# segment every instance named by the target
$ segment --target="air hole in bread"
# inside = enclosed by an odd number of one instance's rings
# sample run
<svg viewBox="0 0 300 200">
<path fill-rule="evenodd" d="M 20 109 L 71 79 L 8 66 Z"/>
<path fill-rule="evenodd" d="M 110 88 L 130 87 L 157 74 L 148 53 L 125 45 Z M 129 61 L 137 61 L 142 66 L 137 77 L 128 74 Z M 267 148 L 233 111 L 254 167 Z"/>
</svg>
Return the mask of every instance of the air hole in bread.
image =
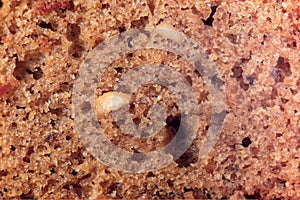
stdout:
<svg viewBox="0 0 300 200">
<path fill-rule="evenodd" d="M 277 61 L 277 65 L 273 67 L 271 67 L 270 72 L 273 77 L 274 78 L 276 83 L 284 81 L 285 77 L 289 76 L 293 73 L 291 71 L 289 62 L 284 58 L 280 56 L 279 56 Z"/>
<path fill-rule="evenodd" d="M 206 20 L 202 19 L 203 23 L 208 26 L 212 26 L 213 24 L 214 18 L 213 17 L 216 12 L 218 6 L 212 6 L 211 9 L 211 14 L 210 15 Z"/>
<path fill-rule="evenodd" d="M 51 29 L 49 30 L 55 31 L 54 27 L 53 27 L 52 23 L 48 22 L 48 23 L 44 21 L 42 21 L 39 23 L 39 27 L 46 29 Z"/>
<path fill-rule="evenodd" d="M 74 42 L 69 48 L 69 53 L 72 57 L 76 58 L 80 58 L 82 55 L 84 50 L 85 50 L 83 46 L 84 46 L 79 40 L 78 42 Z"/>
<path fill-rule="evenodd" d="M 148 23 L 149 25 L 149 21 L 148 16 L 143 16 L 145 17 L 141 17 L 140 19 L 132 21 L 131 24 L 131 28 L 142 28 L 146 26 Z"/>
<path fill-rule="evenodd" d="M 198 152 L 199 152 L 197 147 L 194 143 L 176 160 L 175 161 L 178 165 L 179 168 L 183 168 L 183 167 L 187 168 L 188 167 L 192 164 L 197 162 L 198 160 Z"/>
<path fill-rule="evenodd" d="M 66 33 L 67 35 L 66 36 L 69 41 L 77 41 L 79 38 L 81 31 L 80 26 L 76 24 L 69 23 L 67 26 L 67 33 Z"/>
</svg>

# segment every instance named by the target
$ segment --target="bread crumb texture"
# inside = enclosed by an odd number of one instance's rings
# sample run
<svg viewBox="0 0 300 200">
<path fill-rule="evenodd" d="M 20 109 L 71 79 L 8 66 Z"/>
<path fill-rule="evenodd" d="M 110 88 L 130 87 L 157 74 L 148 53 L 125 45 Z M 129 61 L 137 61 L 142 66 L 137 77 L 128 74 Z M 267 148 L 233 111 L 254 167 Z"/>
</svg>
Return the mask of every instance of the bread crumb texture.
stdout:
<svg viewBox="0 0 300 200">
<path fill-rule="evenodd" d="M 32 1 L 26 0 L 0 0 L 0 156 L 0 199 L 109 199 L 120 198 L 131 199 L 140 198 L 235 199 L 300 199 L 300 49 L 300 10 L 299 1 L 265 0 L 246 1 L 234 0 L 217 1 L 171 0 L 166 1 L 154 0 L 125 1 L 43 0 Z M 226 86 L 227 113 L 221 137 L 207 158 L 199 159 L 197 150 L 209 125 L 209 116 L 203 117 L 199 133 L 192 145 L 178 160 L 166 168 L 151 172 L 138 174 L 124 173 L 102 164 L 87 151 L 76 131 L 71 109 L 73 83 L 86 54 L 107 38 L 133 28 L 149 27 L 171 27 L 198 41 L 215 63 Z M 113 67 L 107 70 L 104 81 L 99 81 L 99 96 L 113 90 L 112 86 L 127 68 L 138 66 L 134 63 L 173 63 L 173 67 L 184 74 L 192 85 L 196 87 L 202 109 L 209 110 L 209 95 L 205 86 L 198 76 L 185 69 L 184 60 L 166 52 L 141 50 L 115 62 Z M 142 102 L 131 108 L 136 124 L 142 124 L 147 120 L 144 114 L 147 110 L 147 105 L 157 101 L 154 97 L 161 96 L 169 110 L 170 115 L 166 122 L 170 130 L 176 130 L 180 122 L 174 102 L 174 96 L 158 86 L 148 86 L 140 89 L 135 98 Z M 114 143 L 133 151 L 139 151 L 122 138 L 114 136 L 117 131 L 114 122 L 108 117 L 104 126 L 108 136 Z M 160 145 L 171 137 L 166 133 L 148 146 L 138 143 L 142 150 L 149 151 L 153 149 L 151 144 Z"/>
</svg>

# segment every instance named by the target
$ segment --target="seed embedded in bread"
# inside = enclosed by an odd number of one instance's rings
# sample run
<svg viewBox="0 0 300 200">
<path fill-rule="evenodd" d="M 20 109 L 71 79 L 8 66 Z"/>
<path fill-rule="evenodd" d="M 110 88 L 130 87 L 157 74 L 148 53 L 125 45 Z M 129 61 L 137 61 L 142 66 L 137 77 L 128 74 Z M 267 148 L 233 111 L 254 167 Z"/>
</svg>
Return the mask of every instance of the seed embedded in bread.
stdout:
<svg viewBox="0 0 300 200">
<path fill-rule="evenodd" d="M 130 99 L 130 96 L 131 95 L 120 92 L 109 92 L 105 93 L 101 96 L 100 96 L 95 99 L 95 106 L 96 110 L 99 115 L 107 115 L 109 112 L 120 109 L 122 107 L 128 104 Z"/>
</svg>

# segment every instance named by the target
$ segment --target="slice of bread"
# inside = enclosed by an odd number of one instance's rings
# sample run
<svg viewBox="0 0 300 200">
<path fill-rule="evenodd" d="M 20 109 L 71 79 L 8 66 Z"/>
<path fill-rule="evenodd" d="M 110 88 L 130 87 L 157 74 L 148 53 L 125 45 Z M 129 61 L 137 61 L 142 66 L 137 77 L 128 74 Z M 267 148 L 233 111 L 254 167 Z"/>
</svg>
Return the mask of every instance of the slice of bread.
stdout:
<svg viewBox="0 0 300 200">
<path fill-rule="evenodd" d="M 300 114 L 299 106 L 300 100 L 300 10 L 299 1 L 264 0 L 254 1 L 229 0 L 225 1 L 143 0 L 138 1 L 54 0 L 0 0 L 0 150 L 1 154 L 0 171 L 0 198 L 33 199 L 109 199 L 116 198 L 133 199 L 140 198 L 235 199 L 300 199 L 300 194 Z M 207 58 L 213 62 L 225 87 L 226 103 L 226 116 L 220 137 L 208 156 L 203 158 L 199 157 L 199 150 L 211 124 L 210 120 L 212 116 L 210 102 L 214 99 L 199 74 L 191 70 L 185 59 L 172 53 L 153 49 L 138 50 L 112 63 L 98 84 L 98 96 L 112 91 L 114 86 L 126 70 L 148 63 L 157 64 L 168 64 L 184 75 L 196 91 L 202 113 L 196 137 L 186 152 L 165 168 L 143 173 L 126 173 L 103 164 L 91 153 L 81 140 L 72 111 L 72 96 L 74 83 L 81 67 L 90 52 L 107 39 L 133 29 L 146 27 L 168 28 L 183 33 L 188 37 L 196 41 L 207 54 Z M 131 141 L 118 130 L 118 124 L 109 117 L 99 117 L 99 121 L 111 142 L 128 151 L 136 152 L 148 152 L 164 146 L 176 135 L 180 121 L 180 110 L 175 105 L 174 94 L 157 85 L 142 87 L 130 101 L 132 105 L 130 112 L 136 125 L 151 123 L 147 117 L 148 107 L 158 102 L 165 106 L 169 115 L 160 134 L 147 141 Z M 177 35 L 171 35 L 176 41 Z"/>
</svg>

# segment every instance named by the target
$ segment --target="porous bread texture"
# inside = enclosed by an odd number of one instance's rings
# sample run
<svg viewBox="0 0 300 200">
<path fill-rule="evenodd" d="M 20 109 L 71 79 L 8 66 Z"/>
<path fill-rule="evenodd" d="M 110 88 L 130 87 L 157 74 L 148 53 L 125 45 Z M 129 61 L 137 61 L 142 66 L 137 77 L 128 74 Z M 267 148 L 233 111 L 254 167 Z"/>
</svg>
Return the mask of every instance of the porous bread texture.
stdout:
<svg viewBox="0 0 300 200">
<path fill-rule="evenodd" d="M 66 0 L 58 1 L 40 0 L 34 1 L 0 0 L 0 99 L 0 150 L 1 154 L 0 171 L 0 198 L 25 198 L 46 199 L 69 198 L 126 198 L 193 198 L 197 199 L 210 198 L 242 199 L 246 198 L 273 199 L 277 198 L 300 199 L 300 142 L 299 138 L 300 64 L 300 12 L 299 1 L 264 0 L 260 1 L 194 1 L 190 0 L 170 1 L 143 0 L 139 1 L 100 1 Z M 123 173 L 100 163 L 85 149 L 76 131 L 71 109 L 72 87 L 79 68 L 87 53 L 107 38 L 129 29 L 146 26 L 153 27 L 158 26 L 171 27 L 186 34 L 200 43 L 215 63 L 226 86 L 227 115 L 221 137 L 208 157 L 204 159 L 197 159 L 197 145 L 192 146 L 180 160 L 163 169 L 143 174 Z"/>
</svg>

